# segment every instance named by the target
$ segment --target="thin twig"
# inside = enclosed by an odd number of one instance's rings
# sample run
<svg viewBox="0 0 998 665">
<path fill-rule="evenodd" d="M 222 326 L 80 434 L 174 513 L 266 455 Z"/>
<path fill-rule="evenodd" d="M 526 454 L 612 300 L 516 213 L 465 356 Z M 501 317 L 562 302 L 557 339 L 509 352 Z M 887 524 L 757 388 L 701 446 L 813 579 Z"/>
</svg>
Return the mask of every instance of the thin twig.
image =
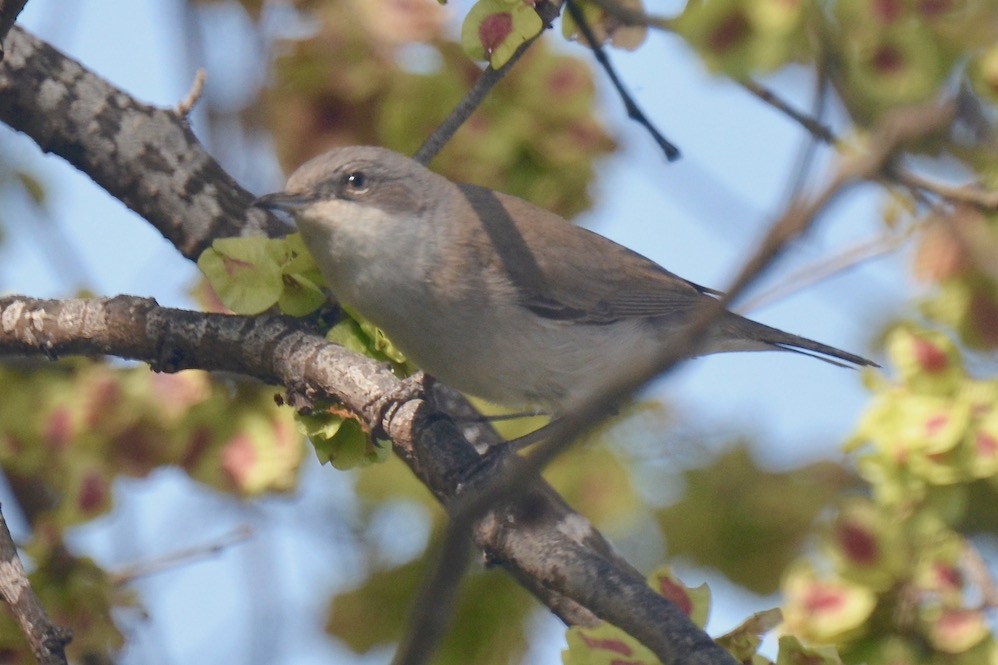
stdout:
<svg viewBox="0 0 998 665">
<path fill-rule="evenodd" d="M 639 8 L 627 6 L 616 0 L 590 0 L 608 14 L 612 16 L 626 26 L 640 26 L 651 27 L 663 30 L 671 30 L 671 21 L 664 17 L 649 14 Z"/>
<path fill-rule="evenodd" d="M 768 88 L 754 81 L 749 80 L 741 82 L 743 88 L 764 102 L 783 113 L 806 129 L 812 136 L 828 144 L 836 144 L 837 138 L 832 130 L 815 118 L 799 111 L 783 100 Z"/>
<path fill-rule="evenodd" d="M 987 190 L 974 183 L 964 185 L 954 186 L 931 180 L 899 165 L 896 165 L 883 174 L 885 181 L 901 185 L 910 190 L 924 203 L 920 193 L 926 192 L 951 203 L 968 204 L 986 210 L 998 210 L 998 191 Z M 742 82 L 743 87 L 763 101 L 783 113 L 806 129 L 813 137 L 829 144 L 834 144 L 839 140 L 832 130 L 815 118 L 797 110 L 769 89 L 753 81 Z"/>
<path fill-rule="evenodd" d="M 8 528 L 4 517 L 0 511 L 0 596 L 10 609 L 28 642 L 35 657 L 40 665 L 66 665 L 67 661 L 64 648 L 72 639 L 71 631 L 53 624 L 42 606 L 41 602 L 31 587 Z"/>
<path fill-rule="evenodd" d="M 470 560 L 471 538 L 474 520 L 452 518 L 435 553 L 430 559 L 434 564 L 430 574 L 425 577 L 411 611 L 412 616 L 391 665 L 421 665 L 428 662 L 444 634 L 451 617 L 451 610 L 461 580 Z"/>
<path fill-rule="evenodd" d="M 664 152 L 668 161 L 673 161 L 679 158 L 680 152 L 678 148 L 664 137 L 652 123 L 638 106 L 624 86 L 612 65 L 602 46 L 596 38 L 582 12 L 578 7 L 575 0 L 565 0 L 566 9 L 593 52 L 594 56 L 606 73 L 623 101 L 628 117 L 645 127 L 655 141 Z"/>
<path fill-rule="evenodd" d="M 869 260 L 894 251 L 908 239 L 914 226 L 901 233 L 886 233 L 869 240 L 865 240 L 831 256 L 823 258 L 790 274 L 778 285 L 746 301 L 735 310 L 742 314 L 763 307 L 801 291 L 808 289 L 821 282 Z"/>
<path fill-rule="evenodd" d="M 184 99 L 179 102 L 175 108 L 176 115 L 183 117 L 187 117 L 202 95 L 206 79 L 206 72 L 204 68 L 198 68 L 190 89 Z"/>
<path fill-rule="evenodd" d="M 821 140 L 817 135 L 812 134 L 805 138 L 805 143 L 799 151 L 795 164 L 790 186 L 786 191 L 784 201 L 788 202 L 797 197 L 805 185 L 816 155 L 819 144 Z M 811 118 L 820 124 L 820 119 L 824 109 L 827 90 L 826 79 L 820 72 L 815 82 L 816 89 L 812 106 Z"/>
<path fill-rule="evenodd" d="M 850 248 L 836 255 L 805 267 L 792 274 L 775 287 L 748 301 L 735 310 L 742 314 L 807 288 L 864 261 L 892 250 L 899 246 L 909 235 L 883 235 Z M 828 88 L 824 76 L 819 76 L 811 115 L 805 116 L 788 106 L 765 88 L 753 82 L 744 83 L 745 87 L 794 118 L 815 128 L 807 138 L 807 142 L 796 161 L 792 185 L 788 190 L 786 200 L 791 201 L 798 196 L 805 183 L 818 146 L 821 141 L 835 141 L 834 135 L 821 123 L 821 114 L 825 104 L 825 98 Z"/>
<path fill-rule="evenodd" d="M 217 541 L 176 551 L 166 555 L 145 561 L 136 563 L 119 570 L 110 577 L 115 584 L 124 584 L 141 577 L 145 577 L 214 556 L 233 546 L 249 539 L 253 534 L 252 528 L 244 525 L 221 537 Z"/>
<path fill-rule="evenodd" d="M 998 210 L 998 191 L 988 191 L 975 184 L 970 184 L 959 186 L 952 186 L 927 179 L 909 170 L 898 169 L 894 175 L 894 179 L 899 183 L 910 188 L 926 191 L 950 202 L 968 204 L 986 210 Z"/>
<path fill-rule="evenodd" d="M 424 142 L 412 158 L 424 165 L 429 164 L 480 105 L 488 94 L 508 73 L 527 50 L 542 34 L 543 34 L 543 30 L 519 46 L 507 62 L 502 65 L 498 70 L 488 65 L 480 77 L 444 121 Z M 558 16 L 558 5 L 553 2 L 538 2 L 535 8 L 545 28 Z"/>
<path fill-rule="evenodd" d="M 998 191 L 985 190 L 977 184 L 951 186 L 927 179 L 906 168 L 897 166 L 884 174 L 885 178 L 908 188 L 921 200 L 919 192 L 929 192 L 949 202 L 970 204 L 985 210 L 998 210 Z M 832 130 L 818 119 L 796 109 L 771 90 L 757 82 L 749 80 L 740 82 L 743 88 L 765 103 L 783 113 L 818 139 L 830 145 L 837 143 L 838 138 Z M 671 23 L 668 19 L 647 14 L 641 10 L 625 6 L 615 0 L 591 0 L 623 24 L 645 26 L 671 31 Z"/>
</svg>

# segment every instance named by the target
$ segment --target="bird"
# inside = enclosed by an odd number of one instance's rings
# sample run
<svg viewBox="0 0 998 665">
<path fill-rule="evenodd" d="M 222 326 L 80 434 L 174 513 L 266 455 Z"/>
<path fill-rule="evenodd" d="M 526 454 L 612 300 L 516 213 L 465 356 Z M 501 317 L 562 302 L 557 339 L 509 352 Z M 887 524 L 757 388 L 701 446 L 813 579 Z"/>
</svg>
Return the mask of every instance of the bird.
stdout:
<svg viewBox="0 0 998 665">
<path fill-rule="evenodd" d="M 599 389 L 607 377 L 652 363 L 700 308 L 720 293 L 676 275 L 646 257 L 522 199 L 480 186 L 453 182 L 405 155 L 375 145 L 336 148 L 309 160 L 291 174 L 283 191 L 259 197 L 257 207 L 291 213 L 304 242 L 336 299 L 377 326 L 418 368 L 458 390 L 505 407 L 557 414 Z M 878 365 L 861 356 L 762 324 L 725 310 L 699 341 L 697 355 L 739 351 L 792 351 L 853 368 Z"/>
</svg>

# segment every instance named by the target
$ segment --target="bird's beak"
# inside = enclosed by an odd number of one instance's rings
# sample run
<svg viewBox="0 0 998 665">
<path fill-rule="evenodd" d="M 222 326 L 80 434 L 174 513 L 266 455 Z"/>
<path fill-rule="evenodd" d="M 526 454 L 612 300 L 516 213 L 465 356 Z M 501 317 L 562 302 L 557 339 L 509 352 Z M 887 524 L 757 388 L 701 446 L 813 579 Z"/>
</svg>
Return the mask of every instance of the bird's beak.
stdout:
<svg viewBox="0 0 998 665">
<path fill-rule="evenodd" d="M 253 206 L 269 210 L 292 212 L 308 206 L 314 202 L 314 197 L 302 194 L 293 194 L 285 192 L 278 192 L 259 197 L 253 202 Z"/>
</svg>

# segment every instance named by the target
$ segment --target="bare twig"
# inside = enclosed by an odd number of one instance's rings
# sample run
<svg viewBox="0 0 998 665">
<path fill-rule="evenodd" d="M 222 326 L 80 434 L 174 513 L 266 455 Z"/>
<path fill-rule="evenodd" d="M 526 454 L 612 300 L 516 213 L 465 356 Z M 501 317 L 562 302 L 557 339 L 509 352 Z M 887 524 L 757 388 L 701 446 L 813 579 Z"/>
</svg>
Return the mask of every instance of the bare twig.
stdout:
<svg viewBox="0 0 998 665">
<path fill-rule="evenodd" d="M 922 190 L 952 203 L 959 203 L 971 205 L 984 210 L 998 210 L 998 191 L 989 191 L 975 184 L 953 186 L 930 180 L 909 170 L 899 169 L 892 175 L 897 182 L 910 188 Z"/>
<path fill-rule="evenodd" d="M 590 0 L 596 5 L 625 25 L 651 27 L 663 30 L 670 30 L 670 20 L 660 16 L 651 15 L 638 8 L 627 6 L 616 0 Z"/>
<path fill-rule="evenodd" d="M 986 190 L 978 184 L 971 184 L 952 186 L 929 179 L 899 165 L 894 165 L 891 169 L 886 169 L 882 175 L 885 182 L 891 182 L 904 186 L 921 198 L 920 193 L 927 193 L 951 203 L 972 205 L 984 210 L 998 210 L 998 191 Z M 743 87 L 761 100 L 777 109 L 799 124 L 815 138 L 829 144 L 835 144 L 839 139 L 830 129 L 816 118 L 796 109 L 769 89 L 756 82 L 742 82 Z"/>
<path fill-rule="evenodd" d="M 780 111 L 799 124 L 816 138 L 828 144 L 834 144 L 838 139 L 831 130 L 817 119 L 799 111 L 790 105 L 768 88 L 754 81 L 749 80 L 741 82 L 743 88 L 774 108 Z"/>
<path fill-rule="evenodd" d="M 803 267 L 789 275 L 774 287 L 746 301 L 736 309 L 740 314 L 761 308 L 795 293 L 806 290 L 821 282 L 867 261 L 891 252 L 901 246 L 910 236 L 911 228 L 901 233 L 885 233 L 868 240 L 857 243 L 840 252 Z"/>
<path fill-rule="evenodd" d="M 118 570 L 111 577 L 112 582 L 116 584 L 123 584 L 131 582 L 138 578 L 152 575 L 216 555 L 235 545 L 247 540 L 254 534 L 249 526 L 244 525 L 221 537 L 215 541 L 201 545 L 175 551 L 161 557 L 136 563 Z"/>
<path fill-rule="evenodd" d="M 592 49 L 594 56 L 606 73 L 624 104 L 628 117 L 644 127 L 651 135 L 653 139 L 663 151 L 670 162 L 679 158 L 680 153 L 679 149 L 662 135 L 638 106 L 625 87 L 618 76 L 603 48 L 593 33 L 585 17 L 576 4 L 575 0 L 565 0 L 565 7 L 571 17 L 578 27 L 588 45 Z"/>
<path fill-rule="evenodd" d="M 202 96 L 206 79 L 206 72 L 204 68 L 198 68 L 190 89 L 184 99 L 179 102 L 175 108 L 175 113 L 181 117 L 187 117 Z"/>
<path fill-rule="evenodd" d="M 28 642 L 36 659 L 40 665 L 64 665 L 68 662 L 63 648 L 72 640 L 72 634 L 69 630 L 52 624 L 39 599 L 31 587 L 2 513 L 0 513 L 0 596 L 10 609 Z"/>
<path fill-rule="evenodd" d="M 790 201 L 796 198 L 806 183 L 816 156 L 821 139 L 813 134 L 803 137 L 804 144 L 799 150 L 793 168 L 790 185 L 787 189 L 784 201 Z M 825 99 L 828 88 L 824 76 L 819 75 L 815 82 L 816 89 L 812 106 L 812 112 L 810 117 L 814 118 L 816 122 L 820 122 L 820 118 L 825 107 Z"/>
<path fill-rule="evenodd" d="M 985 210 L 998 210 L 998 191 L 985 190 L 978 184 L 951 186 L 925 178 L 906 168 L 897 166 L 884 172 L 884 179 L 907 187 L 921 200 L 920 192 L 927 192 L 951 203 L 966 203 Z M 833 146 L 839 139 L 832 130 L 818 119 L 795 108 L 770 89 L 755 81 L 740 81 L 744 89 L 796 122 L 813 136 L 823 142 Z M 590 0 L 625 25 L 639 25 L 671 31 L 670 19 L 650 15 L 641 10 L 625 6 L 616 0 Z"/>
<path fill-rule="evenodd" d="M 424 165 L 429 164 L 480 105 L 488 94 L 508 73 L 531 45 L 543 34 L 543 30 L 558 16 L 558 6 L 556 2 L 545 1 L 536 3 L 535 9 L 540 17 L 544 26 L 539 34 L 521 44 L 507 62 L 497 70 L 488 65 L 480 77 L 444 121 L 424 142 L 413 156 L 415 160 Z"/>
</svg>

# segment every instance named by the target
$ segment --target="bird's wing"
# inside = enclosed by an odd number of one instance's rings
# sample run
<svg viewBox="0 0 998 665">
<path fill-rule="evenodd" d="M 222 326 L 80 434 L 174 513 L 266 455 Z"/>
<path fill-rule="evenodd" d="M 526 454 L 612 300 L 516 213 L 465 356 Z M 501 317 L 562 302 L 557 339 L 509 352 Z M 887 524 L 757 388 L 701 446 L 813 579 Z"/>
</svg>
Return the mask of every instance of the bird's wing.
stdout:
<svg viewBox="0 0 998 665">
<path fill-rule="evenodd" d="M 515 197 L 473 186 L 461 185 L 462 194 L 477 214 L 498 268 L 504 271 L 520 296 L 520 304 L 541 316 L 552 319 L 600 324 L 628 318 L 672 316 L 684 319 L 694 306 L 717 293 L 673 274 L 652 261 L 608 239 L 580 227 L 574 227 L 560 217 Z"/>
<path fill-rule="evenodd" d="M 481 267 L 503 275 L 519 296 L 521 305 L 545 318 L 578 323 L 606 324 L 623 319 L 653 317 L 682 323 L 688 321 L 694 309 L 718 293 L 677 276 L 650 260 L 599 235 L 578 227 L 572 227 L 562 218 L 514 197 L 476 187 L 461 185 L 461 195 L 479 217 L 478 239 L 469 246 L 488 248 L 478 259 Z M 857 366 L 877 366 L 874 362 L 857 355 L 726 312 L 714 326 L 711 352 L 777 349 L 802 353 L 841 366 L 835 358 Z"/>
</svg>

